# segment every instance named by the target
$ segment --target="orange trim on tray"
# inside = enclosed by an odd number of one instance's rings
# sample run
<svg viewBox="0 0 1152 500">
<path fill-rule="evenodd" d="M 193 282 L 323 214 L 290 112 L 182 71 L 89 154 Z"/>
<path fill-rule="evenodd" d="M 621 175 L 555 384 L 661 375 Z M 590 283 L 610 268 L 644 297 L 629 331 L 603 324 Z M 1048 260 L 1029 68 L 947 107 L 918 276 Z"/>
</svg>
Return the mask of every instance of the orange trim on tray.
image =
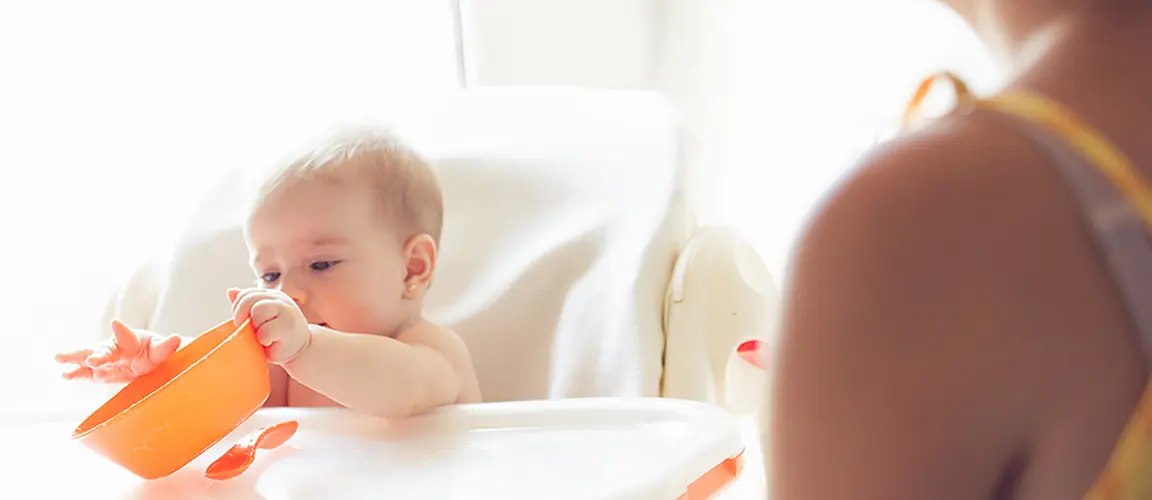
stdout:
<svg viewBox="0 0 1152 500">
<path fill-rule="evenodd" d="M 685 492 L 676 499 L 678 500 L 705 500 L 711 498 L 732 482 L 743 469 L 743 449 L 739 454 L 725 460 L 690 484 Z"/>
</svg>

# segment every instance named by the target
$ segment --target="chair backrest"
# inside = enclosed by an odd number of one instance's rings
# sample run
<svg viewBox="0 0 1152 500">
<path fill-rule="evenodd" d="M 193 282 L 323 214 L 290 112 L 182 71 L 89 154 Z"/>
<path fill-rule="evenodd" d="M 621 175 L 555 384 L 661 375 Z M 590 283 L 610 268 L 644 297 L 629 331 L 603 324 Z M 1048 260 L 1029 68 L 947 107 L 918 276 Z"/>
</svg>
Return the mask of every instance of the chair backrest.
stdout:
<svg viewBox="0 0 1152 500">
<path fill-rule="evenodd" d="M 425 307 L 428 319 L 451 326 L 470 346 L 486 401 L 589 396 L 659 396 L 664 337 L 662 326 L 663 302 L 674 261 L 691 228 L 692 218 L 683 201 L 676 122 L 662 99 L 650 93 L 567 89 L 493 89 L 467 92 L 392 115 L 391 125 L 436 163 L 445 195 L 446 213 L 438 270 Z M 173 250 L 148 276 L 139 277 L 122 290 L 110 311 L 155 331 L 191 334 L 204 330 L 229 315 L 224 289 L 253 283 L 240 228 L 248 172 L 238 168 L 206 200 Z"/>
</svg>

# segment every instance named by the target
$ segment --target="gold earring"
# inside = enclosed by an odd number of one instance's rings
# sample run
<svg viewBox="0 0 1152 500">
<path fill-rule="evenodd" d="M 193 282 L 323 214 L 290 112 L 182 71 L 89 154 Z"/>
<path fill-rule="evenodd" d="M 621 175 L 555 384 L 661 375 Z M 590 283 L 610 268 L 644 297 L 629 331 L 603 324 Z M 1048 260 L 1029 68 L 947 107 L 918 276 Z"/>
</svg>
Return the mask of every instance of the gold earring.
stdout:
<svg viewBox="0 0 1152 500">
<path fill-rule="evenodd" d="M 409 283 L 407 288 L 410 293 L 414 293 L 416 291 L 417 285 L 414 283 Z"/>
</svg>

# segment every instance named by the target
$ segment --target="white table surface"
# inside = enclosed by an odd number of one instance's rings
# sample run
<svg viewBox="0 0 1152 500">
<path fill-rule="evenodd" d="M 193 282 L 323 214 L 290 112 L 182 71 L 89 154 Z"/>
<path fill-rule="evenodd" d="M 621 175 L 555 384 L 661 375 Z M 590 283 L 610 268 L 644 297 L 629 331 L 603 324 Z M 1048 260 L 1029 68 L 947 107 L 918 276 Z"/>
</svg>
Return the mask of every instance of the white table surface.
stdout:
<svg viewBox="0 0 1152 500">
<path fill-rule="evenodd" d="M 386 432 L 363 428 L 347 431 L 344 442 L 329 436 L 322 439 L 307 433 L 303 419 L 300 433 L 280 449 L 262 452 L 248 473 L 229 481 L 213 481 L 202 476 L 205 467 L 245 433 L 258 426 L 300 416 L 295 409 L 262 410 L 241 428 L 186 467 L 169 477 L 152 481 L 142 480 L 70 439 L 71 431 L 84 415 L 73 412 L 52 414 L 30 410 L 20 414 L 0 414 L 0 439 L 5 457 L 0 468 L 0 498 L 82 498 L 86 500 L 121 499 L 182 499 L 275 500 L 297 498 L 378 498 L 382 480 L 372 471 L 400 465 L 383 463 L 378 458 L 367 460 L 371 465 L 358 466 L 357 454 L 368 456 L 371 452 L 358 444 L 356 433 Z M 758 433 L 749 419 L 740 420 L 745 450 L 743 471 L 736 481 L 715 498 L 721 500 L 764 499 L 763 463 Z M 428 482 L 449 481 L 463 487 L 471 481 L 485 482 L 484 478 L 467 478 L 468 472 L 457 470 L 450 478 L 426 477 Z M 532 471 L 530 461 L 517 465 L 523 469 L 518 474 L 539 478 L 558 473 L 555 469 Z M 556 444 L 527 443 L 546 452 Z M 429 460 L 431 455 L 423 454 L 413 460 Z M 629 459 L 617 456 L 616 460 L 627 464 Z M 628 440 L 627 435 L 615 439 Z"/>
</svg>

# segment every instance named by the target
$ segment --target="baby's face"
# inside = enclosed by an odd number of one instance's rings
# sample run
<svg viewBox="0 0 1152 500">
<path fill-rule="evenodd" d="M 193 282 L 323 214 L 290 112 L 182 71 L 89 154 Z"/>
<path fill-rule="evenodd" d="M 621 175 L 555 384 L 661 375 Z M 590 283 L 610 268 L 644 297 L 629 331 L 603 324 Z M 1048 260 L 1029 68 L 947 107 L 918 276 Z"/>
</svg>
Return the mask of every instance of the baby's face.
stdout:
<svg viewBox="0 0 1152 500">
<path fill-rule="evenodd" d="M 249 218 L 245 231 L 251 265 L 257 276 L 257 286 L 279 289 L 296 300 L 310 324 L 321 324 L 336 330 L 352 333 L 389 334 L 401 326 L 410 312 L 403 298 L 407 273 L 403 245 L 383 221 L 369 188 L 353 186 L 334 186 L 319 182 L 302 182 L 273 199 L 258 205 Z"/>
</svg>

